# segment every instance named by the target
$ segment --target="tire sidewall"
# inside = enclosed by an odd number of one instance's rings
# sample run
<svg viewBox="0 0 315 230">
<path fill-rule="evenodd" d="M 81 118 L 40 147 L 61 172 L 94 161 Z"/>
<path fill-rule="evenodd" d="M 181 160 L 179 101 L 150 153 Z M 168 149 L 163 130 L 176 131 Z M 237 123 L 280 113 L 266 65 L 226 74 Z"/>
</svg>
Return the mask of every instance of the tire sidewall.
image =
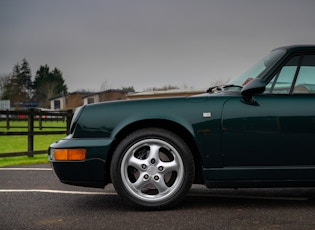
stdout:
<svg viewBox="0 0 315 230">
<path fill-rule="evenodd" d="M 190 150 L 186 143 L 177 135 L 167 130 L 158 128 L 146 128 L 135 131 L 122 140 L 117 147 L 114 152 L 111 164 L 111 176 L 112 182 L 117 192 L 123 200 L 130 204 L 143 208 L 160 209 L 172 207 L 181 201 L 185 196 L 190 188 L 193 181 L 194 175 L 194 163 L 192 155 Z M 138 142 L 147 139 L 158 139 L 167 142 L 175 148 L 179 154 L 184 168 L 184 175 L 182 180 L 178 187 L 172 196 L 168 197 L 167 199 L 155 202 L 153 201 L 145 201 L 131 194 L 125 186 L 122 180 L 121 169 L 122 161 L 129 148 L 131 148 L 134 144 Z"/>
</svg>

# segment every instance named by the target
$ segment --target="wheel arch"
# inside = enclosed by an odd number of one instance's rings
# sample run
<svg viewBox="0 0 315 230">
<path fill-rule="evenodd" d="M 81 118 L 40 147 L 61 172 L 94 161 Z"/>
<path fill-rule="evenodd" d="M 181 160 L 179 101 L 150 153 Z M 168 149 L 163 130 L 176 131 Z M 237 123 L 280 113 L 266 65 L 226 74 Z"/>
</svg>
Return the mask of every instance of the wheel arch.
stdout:
<svg viewBox="0 0 315 230">
<path fill-rule="evenodd" d="M 183 126 L 173 121 L 162 119 L 148 119 L 134 122 L 128 125 L 123 128 L 116 134 L 113 142 L 109 150 L 109 153 L 107 157 L 106 164 L 106 175 L 110 181 L 110 167 L 113 153 L 120 142 L 128 135 L 136 130 L 146 128 L 153 127 L 165 129 L 170 131 L 174 133 L 184 140 L 190 149 L 193 155 L 195 167 L 195 174 L 194 183 L 204 184 L 204 178 L 202 172 L 202 164 L 200 155 L 196 144 L 192 134 Z"/>
</svg>

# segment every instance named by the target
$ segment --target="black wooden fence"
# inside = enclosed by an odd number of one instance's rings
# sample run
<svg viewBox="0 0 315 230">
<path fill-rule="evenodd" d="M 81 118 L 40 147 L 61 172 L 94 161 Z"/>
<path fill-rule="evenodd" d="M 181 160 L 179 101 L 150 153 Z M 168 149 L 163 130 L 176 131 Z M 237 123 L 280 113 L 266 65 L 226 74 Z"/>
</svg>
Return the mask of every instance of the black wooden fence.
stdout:
<svg viewBox="0 0 315 230">
<path fill-rule="evenodd" d="M 60 111 L 46 111 L 34 109 L 30 109 L 26 110 L 13 111 L 5 110 L 0 111 L 0 120 L 5 121 L 5 125 L 0 127 L 0 136 L 9 136 L 28 135 L 28 146 L 27 151 L 23 152 L 0 153 L 0 157 L 21 156 L 26 155 L 31 157 L 35 154 L 40 154 L 47 153 L 47 149 L 34 151 L 34 135 L 62 134 L 68 134 L 70 130 L 70 125 L 73 114 L 72 110 Z M 65 127 L 60 127 L 61 130 L 49 131 L 42 131 L 44 129 L 56 129 L 56 127 L 43 126 L 43 122 L 48 120 L 55 121 L 62 121 L 66 123 Z M 25 120 L 29 124 L 26 126 L 12 126 L 12 121 L 18 121 Z M 20 132 L 12 131 L 16 128 L 27 128 L 27 131 L 18 131 Z M 34 127 L 34 120 L 38 121 L 38 127 Z M 40 131 L 34 131 L 35 128 L 39 129 Z"/>
</svg>

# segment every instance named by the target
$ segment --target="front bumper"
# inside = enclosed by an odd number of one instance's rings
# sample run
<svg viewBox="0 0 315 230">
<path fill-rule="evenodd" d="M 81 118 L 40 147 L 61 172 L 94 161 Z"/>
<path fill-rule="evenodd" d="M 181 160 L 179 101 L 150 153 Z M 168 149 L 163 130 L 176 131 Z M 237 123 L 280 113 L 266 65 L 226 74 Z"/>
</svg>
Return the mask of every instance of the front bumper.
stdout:
<svg viewBox="0 0 315 230">
<path fill-rule="evenodd" d="M 87 139 L 66 137 L 66 138 L 56 142 L 50 145 L 49 150 L 48 157 L 51 164 L 56 174 L 60 181 L 66 184 L 89 187 L 93 187 L 102 188 L 109 183 L 109 175 L 106 174 L 106 161 L 109 148 L 112 141 L 111 139 Z M 61 161 L 55 160 L 52 153 L 53 149 L 74 149 L 77 148 L 83 148 L 87 150 L 86 155 L 86 159 L 81 161 Z"/>
</svg>

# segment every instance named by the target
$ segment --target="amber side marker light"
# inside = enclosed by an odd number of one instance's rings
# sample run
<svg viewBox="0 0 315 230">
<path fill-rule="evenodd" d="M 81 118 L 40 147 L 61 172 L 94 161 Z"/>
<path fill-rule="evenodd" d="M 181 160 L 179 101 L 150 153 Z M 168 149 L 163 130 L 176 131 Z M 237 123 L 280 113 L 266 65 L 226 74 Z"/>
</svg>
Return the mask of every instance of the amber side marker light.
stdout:
<svg viewBox="0 0 315 230">
<path fill-rule="evenodd" d="M 64 161 L 71 160 L 85 160 L 86 158 L 86 149 L 54 149 L 53 152 L 55 161 L 56 160 Z"/>
</svg>

